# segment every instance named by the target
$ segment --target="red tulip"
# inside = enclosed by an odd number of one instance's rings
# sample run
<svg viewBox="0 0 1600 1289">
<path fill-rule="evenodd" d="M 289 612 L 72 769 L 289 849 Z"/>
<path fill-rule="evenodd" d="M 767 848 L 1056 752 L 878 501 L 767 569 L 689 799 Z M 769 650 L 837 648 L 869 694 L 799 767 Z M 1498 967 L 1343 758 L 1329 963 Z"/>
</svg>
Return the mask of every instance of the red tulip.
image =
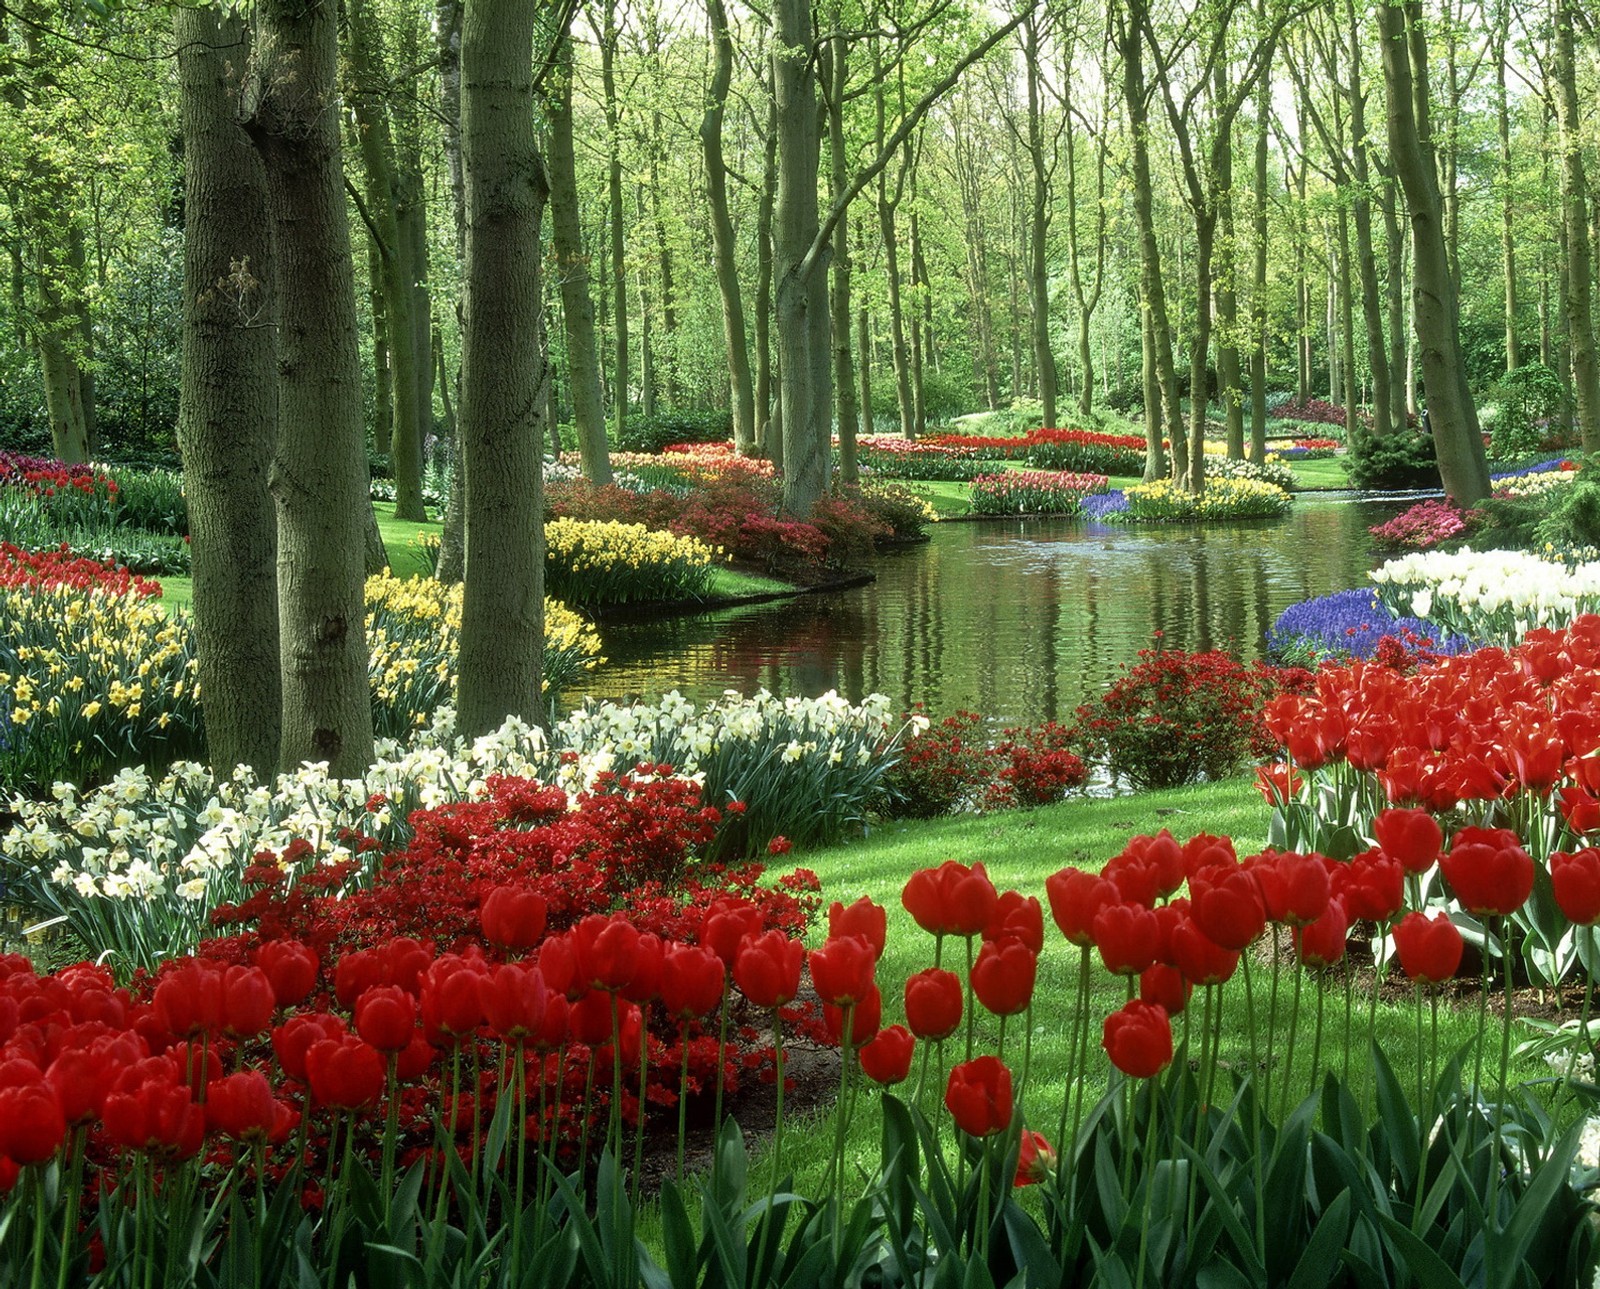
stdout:
<svg viewBox="0 0 1600 1289">
<path fill-rule="evenodd" d="M 319 1041 L 342 1038 L 347 1032 L 344 1023 L 337 1017 L 327 1013 L 311 1012 L 292 1016 L 272 1032 L 272 1045 L 280 1065 L 286 1074 L 300 1083 L 307 1082 L 306 1055 L 311 1045 Z"/>
<path fill-rule="evenodd" d="M 381 1052 L 396 1053 L 408 1046 L 416 1029 L 416 1003 L 410 994 L 396 986 L 384 985 L 367 989 L 356 1002 L 354 1017 L 356 1032 L 362 1039 Z"/>
<path fill-rule="evenodd" d="M 1522 906 L 1532 892 L 1534 877 L 1534 863 L 1511 830 L 1467 827 L 1456 832 L 1449 853 L 1440 860 L 1441 868 L 1463 906 L 1474 915 L 1510 914 Z"/>
<path fill-rule="evenodd" d="M 573 930 L 573 940 L 579 964 L 579 975 L 593 988 L 620 992 L 632 979 L 637 965 L 640 932 L 623 916 L 606 917 L 596 914 L 583 918 Z"/>
<path fill-rule="evenodd" d="M 207 1127 L 233 1140 L 240 1141 L 266 1140 L 272 1136 L 280 1120 L 281 1106 L 273 1096 L 270 1082 L 259 1071 L 242 1071 L 208 1084 L 204 1113 Z"/>
<path fill-rule="evenodd" d="M 522 1039 L 539 1031 L 547 1002 L 547 991 L 538 968 L 518 964 L 503 964 L 488 974 L 479 977 L 479 1001 L 488 1025 L 503 1038 Z"/>
<path fill-rule="evenodd" d="M 1191 919 L 1180 924 L 1174 931 L 1172 948 L 1173 964 L 1189 982 L 1200 987 L 1224 983 L 1231 978 L 1237 968 L 1240 952 L 1223 948 L 1207 937 Z"/>
<path fill-rule="evenodd" d="M 1427 983 L 1440 983 L 1453 977 L 1459 968 L 1464 946 L 1460 931 L 1443 911 L 1431 919 L 1419 912 L 1411 912 L 1395 926 L 1393 934 L 1401 966 L 1412 979 Z"/>
<path fill-rule="evenodd" d="M 435 959 L 433 947 L 408 937 L 400 937 L 386 942 L 377 952 L 381 973 L 381 982 L 397 986 L 416 994 L 420 988 L 420 976 L 431 967 Z"/>
<path fill-rule="evenodd" d="M 804 949 L 802 944 L 778 931 L 769 931 L 759 936 L 746 936 L 733 965 L 734 980 L 752 1003 L 758 1007 L 775 1008 L 791 1002 L 798 993 Z"/>
<path fill-rule="evenodd" d="M 667 949 L 663 964 L 661 997 L 668 1014 L 682 1022 L 715 1010 L 722 999 L 725 987 L 725 973 L 722 961 L 711 949 L 699 946 L 672 945 Z"/>
<path fill-rule="evenodd" d="M 1570 784 L 1559 791 L 1559 810 L 1569 829 L 1575 834 L 1581 836 L 1600 830 L 1600 798 L 1586 788 Z"/>
<path fill-rule="evenodd" d="M 1600 850 L 1590 848 L 1571 853 L 1557 852 L 1550 855 L 1550 875 L 1556 901 L 1564 915 L 1575 924 L 1591 925 L 1600 920 Z"/>
<path fill-rule="evenodd" d="M 1034 988 L 1037 968 L 1037 957 L 1020 941 L 1013 940 L 1002 943 L 984 942 L 971 971 L 971 984 L 978 1001 L 991 1013 L 1002 1016 L 1019 1014 L 1028 1008 Z"/>
<path fill-rule="evenodd" d="M 1146 908 L 1131 904 L 1111 904 L 1104 907 L 1096 917 L 1093 926 L 1095 940 L 1106 969 L 1116 975 L 1137 975 L 1154 962 L 1160 927 L 1153 912 Z"/>
<path fill-rule="evenodd" d="M 359 1038 L 348 1036 L 337 1040 L 323 1040 L 312 1045 L 305 1056 L 311 1090 L 316 1101 L 333 1109 L 354 1111 L 368 1107 L 379 1099 L 385 1083 L 384 1061 L 378 1050 Z"/>
<path fill-rule="evenodd" d="M 152 1058 L 140 1061 L 123 1071 L 103 1104 L 102 1123 L 108 1140 L 115 1146 L 182 1159 L 195 1155 L 202 1144 L 205 1120 L 203 1111 L 171 1062 L 164 1058 Z"/>
<path fill-rule="evenodd" d="M 927 1041 L 940 1041 L 955 1031 L 961 1020 L 964 996 L 960 979 L 955 973 L 936 968 L 931 968 L 908 977 L 905 985 L 904 999 L 907 1022 L 913 1034 Z"/>
<path fill-rule="evenodd" d="M 872 989 L 876 956 L 872 945 L 861 936 L 852 935 L 841 938 L 831 938 L 808 955 L 814 987 L 824 1003 L 842 1007 L 860 1000 Z"/>
<path fill-rule="evenodd" d="M 1347 949 L 1349 922 L 1343 906 L 1337 899 L 1328 901 L 1324 914 L 1314 922 L 1293 929 L 1292 934 L 1296 950 L 1302 963 L 1314 967 L 1326 967 L 1341 961 Z"/>
<path fill-rule="evenodd" d="M 540 945 L 537 957 L 537 963 L 548 989 L 573 1003 L 590 991 L 587 982 L 580 976 L 578 959 L 571 935 L 563 933 L 548 935 Z"/>
<path fill-rule="evenodd" d="M 863 1072 L 876 1083 L 887 1086 L 902 1082 L 908 1077 L 914 1053 L 915 1040 L 910 1032 L 902 1026 L 896 1025 L 881 1030 L 859 1049 L 858 1056 Z"/>
<path fill-rule="evenodd" d="M 162 975 L 153 992 L 152 1001 L 156 1015 L 172 1035 L 183 1037 L 218 1031 L 222 1020 L 222 974 L 200 959 L 186 959 Z"/>
<path fill-rule="evenodd" d="M 1155 963 L 1140 975 L 1139 996 L 1142 1001 L 1162 1007 L 1170 1016 L 1180 1014 L 1184 1011 L 1193 985 L 1177 968 L 1161 963 Z"/>
<path fill-rule="evenodd" d="M 850 1006 L 851 1026 L 851 1045 L 858 1048 L 875 1036 L 880 1030 L 882 1018 L 882 1003 L 880 990 L 874 984 L 868 993 Z M 824 1003 L 823 1010 L 825 1029 L 832 1042 L 842 1044 L 845 1012 L 846 1008 Z"/>
<path fill-rule="evenodd" d="M 66 1133 L 66 1121 L 55 1093 L 49 1084 L 41 1081 L 20 1086 L 0 1087 L 0 1154 L 23 1166 L 44 1162 L 54 1156 Z"/>
<path fill-rule="evenodd" d="M 539 892 L 523 887 L 499 886 L 486 893 L 480 903 L 479 913 L 485 939 L 492 944 L 513 952 L 524 952 L 534 947 L 543 936 L 547 918 L 547 900 Z"/>
<path fill-rule="evenodd" d="M 1191 877 L 1191 916 L 1198 927 L 1212 942 L 1225 949 L 1242 952 L 1265 930 L 1266 912 L 1260 888 L 1251 874 L 1242 869 L 1208 871 Z"/>
<path fill-rule="evenodd" d="M 482 958 L 446 954 L 433 963 L 421 977 L 421 1014 L 430 1038 L 435 1041 L 442 1035 L 457 1038 L 474 1032 L 484 1020 L 479 990 L 479 979 L 487 973 L 488 965 Z"/>
<path fill-rule="evenodd" d="M 872 947 L 874 960 L 880 959 L 885 949 L 887 929 L 886 910 L 864 895 L 847 907 L 836 900 L 829 909 L 829 940 L 858 935 Z"/>
<path fill-rule="evenodd" d="M 1437 822 L 1428 811 L 1416 808 L 1408 809 L 1390 808 L 1378 813 L 1373 824 L 1374 834 L 1379 848 L 1398 862 L 1407 873 L 1424 873 L 1438 860 L 1442 846 L 1442 833 Z"/>
<path fill-rule="evenodd" d="M 292 1006 L 305 1000 L 316 985 L 320 963 L 316 951 L 295 940 L 271 940 L 262 944 L 255 954 L 256 965 L 264 971 L 271 985 L 276 1003 L 280 1007 Z"/>
<path fill-rule="evenodd" d="M 1169 830 L 1164 829 L 1155 836 L 1135 836 L 1130 840 L 1119 858 L 1135 859 L 1152 868 L 1155 874 L 1157 897 L 1170 896 L 1182 886 L 1186 873 L 1184 850 L 1175 840 Z"/>
<path fill-rule="evenodd" d="M 1398 861 L 1381 850 L 1374 848 L 1356 855 L 1335 872 L 1336 891 L 1351 920 L 1367 920 L 1386 925 L 1402 909 L 1404 900 L 1404 871 Z"/>
<path fill-rule="evenodd" d="M 1103 1026 L 1103 1045 L 1115 1067 L 1132 1078 L 1150 1078 L 1166 1069 L 1174 1055 L 1172 1032 L 1168 1015 L 1162 1007 L 1133 999 L 1108 1016 Z"/>
<path fill-rule="evenodd" d="M 1320 855 L 1269 851 L 1247 860 L 1245 868 L 1258 881 L 1269 920 L 1294 926 L 1302 926 L 1314 921 L 1325 911 L 1330 892 L 1329 874 Z"/>
<path fill-rule="evenodd" d="M 1053 1175 L 1057 1164 L 1057 1155 L 1047 1138 L 1037 1131 L 1025 1130 L 1021 1135 L 1017 1169 L 1014 1180 L 1014 1188 L 1045 1182 Z"/>
<path fill-rule="evenodd" d="M 1114 885 L 1099 875 L 1068 867 L 1046 878 L 1046 892 L 1054 921 L 1069 942 L 1080 947 L 1088 947 L 1094 944 L 1093 925 L 1095 917 L 1106 905 L 1118 902 L 1119 896 Z"/>
<path fill-rule="evenodd" d="M 567 1020 L 573 1039 L 592 1049 L 610 1040 L 614 1029 L 613 1010 L 614 995 L 602 990 L 593 990 L 568 1008 Z"/>
<path fill-rule="evenodd" d="M 643 1004 L 652 1001 L 659 995 L 665 950 L 665 944 L 655 933 L 645 932 L 638 936 L 632 977 L 621 991 L 623 997 L 636 1003 Z"/>
<path fill-rule="evenodd" d="M 982 933 L 986 941 L 1018 940 L 1036 955 L 1043 951 L 1043 918 L 1042 907 L 1036 897 L 1025 897 L 1015 891 L 1006 891 L 999 894 L 995 907 Z"/>
<path fill-rule="evenodd" d="M 341 956 L 334 968 L 334 996 L 342 1007 L 351 1008 L 358 997 L 374 986 L 391 982 L 387 980 L 383 962 L 378 950 L 367 949 L 348 952 Z"/>
<path fill-rule="evenodd" d="M 979 934 L 987 923 L 998 897 L 982 863 L 968 867 L 950 859 L 935 869 L 925 869 L 914 872 L 903 888 L 902 901 L 906 909 L 923 929 L 932 933 L 968 936 Z"/>
<path fill-rule="evenodd" d="M 702 922 L 699 938 L 701 944 L 715 952 L 727 970 L 731 970 L 741 945 L 747 936 L 756 936 L 761 933 L 762 917 L 759 909 L 747 900 L 730 898 L 713 901 Z"/>
<path fill-rule="evenodd" d="M 945 1104 L 958 1128 L 973 1137 L 985 1137 L 1005 1131 L 1009 1127 L 1013 1113 L 1012 1082 L 1010 1070 L 995 1056 L 985 1055 L 952 1067 L 945 1095 Z"/>
</svg>

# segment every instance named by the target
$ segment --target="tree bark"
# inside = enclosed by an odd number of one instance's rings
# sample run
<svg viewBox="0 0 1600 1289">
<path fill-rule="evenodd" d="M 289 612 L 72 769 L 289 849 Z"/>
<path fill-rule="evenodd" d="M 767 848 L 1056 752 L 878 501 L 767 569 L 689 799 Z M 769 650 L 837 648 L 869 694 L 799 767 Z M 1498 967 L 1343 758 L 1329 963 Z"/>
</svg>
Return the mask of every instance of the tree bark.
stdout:
<svg viewBox="0 0 1600 1289">
<path fill-rule="evenodd" d="M 536 253 L 548 185 L 533 133 L 532 41 L 540 10 L 520 0 L 467 0 L 462 43 L 463 135 L 467 224 L 460 424 L 467 480 L 466 563 L 458 689 L 459 727 L 468 737 L 495 729 L 511 714 L 538 723 L 546 712 L 541 696 L 543 615 L 542 396 L 549 377 L 543 342 L 540 261 Z"/>
<path fill-rule="evenodd" d="M 604 109 L 607 131 L 607 184 L 609 219 L 608 229 L 612 300 L 612 324 L 614 345 L 612 407 L 616 441 L 624 441 L 630 395 L 628 278 L 625 245 L 622 177 L 620 105 L 616 89 L 615 66 L 618 44 L 615 7 L 617 0 L 601 0 L 602 17 L 600 47 Z"/>
<path fill-rule="evenodd" d="M 574 67 L 571 34 L 564 31 L 556 44 L 551 81 L 546 99 L 546 122 L 548 131 L 550 204 L 553 244 L 565 325 L 569 386 L 584 478 L 598 485 L 610 484 L 612 476 L 601 388 L 593 302 L 589 287 L 588 259 L 582 240 L 573 131 L 572 95 Z"/>
<path fill-rule="evenodd" d="M 1570 349 L 1576 420 L 1585 452 L 1600 451 L 1600 356 L 1597 352 L 1592 306 L 1593 279 L 1582 137 L 1580 133 L 1573 27 L 1576 19 L 1571 0 L 1558 0 L 1554 28 L 1554 96 L 1556 101 L 1561 168 L 1560 184 L 1566 248 L 1565 316 Z"/>
<path fill-rule="evenodd" d="M 1475 408 L 1467 388 L 1461 351 L 1455 286 L 1445 242 L 1440 199 L 1427 114 L 1426 48 L 1419 0 L 1395 4 L 1380 0 L 1376 7 L 1383 50 L 1383 61 L 1388 100 L 1388 134 L 1392 163 L 1410 207 L 1414 264 L 1413 300 L 1418 343 L 1438 461 L 1445 490 L 1459 505 L 1470 505 L 1489 495 L 1487 460 Z"/>
<path fill-rule="evenodd" d="M 272 236 L 262 162 L 238 124 L 239 72 L 248 62 L 243 19 L 208 8 L 178 7 L 172 13 L 179 76 L 185 211 L 182 371 L 178 424 L 190 528 L 197 664 L 209 761 L 222 777 L 242 763 L 268 778 L 279 768 L 282 695 L 277 594 L 277 520 L 268 480 L 276 445 L 278 393 Z"/>
<path fill-rule="evenodd" d="M 860 482 L 856 436 L 858 410 L 851 323 L 851 265 L 848 210 L 839 215 L 834 231 L 829 304 L 832 353 L 832 373 L 836 404 L 835 420 L 839 442 L 839 479 L 844 485 L 857 486 Z M 825 103 L 828 122 L 830 201 L 842 200 L 849 180 L 844 117 L 844 100 L 848 85 L 846 42 L 838 2 L 831 9 L 832 30 L 819 55 L 825 83 Z"/>
<path fill-rule="evenodd" d="M 1507 79 L 1506 54 L 1510 8 L 1509 0 L 1501 0 L 1491 54 L 1495 65 L 1496 81 L 1495 101 L 1499 167 L 1502 266 L 1504 289 L 1506 367 L 1508 374 L 1521 365 L 1520 346 L 1516 326 L 1518 291 L 1514 234 L 1515 215 Z"/>
<path fill-rule="evenodd" d="M 1050 341 L 1049 300 L 1048 232 L 1051 220 L 1051 180 L 1055 157 L 1046 157 L 1040 82 L 1040 42 L 1037 24 L 1031 16 L 1020 27 L 1027 99 L 1026 143 L 1031 175 L 1029 214 L 1029 262 L 1028 281 L 1031 310 L 1030 331 L 1044 426 L 1057 426 L 1058 373 Z"/>
<path fill-rule="evenodd" d="M 393 413 L 390 453 L 395 487 L 395 518 L 419 523 L 426 518 L 421 492 L 422 426 L 419 396 L 424 383 L 417 366 L 422 359 L 415 347 L 413 258 L 403 245 L 399 212 L 403 204 L 389 114 L 382 92 L 390 77 L 377 20 L 366 0 L 345 0 L 348 25 L 346 95 L 354 107 L 358 144 L 366 179 L 367 198 L 364 212 L 379 258 L 384 306 L 385 335 L 390 366 Z"/>
<path fill-rule="evenodd" d="M 1257 109 L 1253 178 L 1253 263 L 1252 267 L 1250 376 L 1251 382 L 1251 431 L 1249 459 L 1257 463 L 1264 463 L 1267 452 L 1266 438 L 1267 402 L 1267 351 L 1270 338 L 1266 297 L 1269 238 L 1268 199 L 1268 134 L 1271 109 L 1271 65 L 1263 69 L 1257 92 Z"/>
<path fill-rule="evenodd" d="M 723 124 L 733 67 L 733 47 L 724 0 L 707 0 L 714 60 L 706 107 L 699 130 L 706 170 L 706 194 L 712 234 L 715 273 L 721 300 L 736 452 L 748 457 L 756 451 L 757 417 L 737 258 L 737 243 L 729 209 L 723 148 Z"/>
<path fill-rule="evenodd" d="M 371 515 L 364 447 L 355 302 L 338 124 L 337 27 L 331 6 L 306 6 L 295 0 L 263 0 L 244 124 L 264 164 L 275 243 L 276 293 L 279 304 L 279 433 L 270 483 L 278 515 L 278 580 L 283 708 L 281 763 L 287 770 L 305 761 L 325 761 L 336 777 L 362 774 L 372 761 L 373 735 L 364 616 L 364 534 Z"/>
<path fill-rule="evenodd" d="M 754 299 L 754 334 L 757 364 L 754 386 L 755 428 L 755 454 L 771 459 L 776 467 L 782 468 L 781 419 L 777 418 L 773 393 L 773 357 L 771 331 L 774 235 L 774 215 L 778 182 L 777 148 L 778 134 L 775 89 L 769 84 L 769 103 L 766 134 L 764 138 L 762 182 L 757 217 L 757 276 Z"/>
</svg>

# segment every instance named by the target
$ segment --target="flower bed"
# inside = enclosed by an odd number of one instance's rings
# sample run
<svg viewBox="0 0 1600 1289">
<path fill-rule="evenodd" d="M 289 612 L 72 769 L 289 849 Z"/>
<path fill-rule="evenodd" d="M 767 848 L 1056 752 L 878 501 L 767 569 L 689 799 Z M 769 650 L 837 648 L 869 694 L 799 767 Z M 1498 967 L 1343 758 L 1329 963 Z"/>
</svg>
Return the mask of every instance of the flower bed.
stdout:
<svg viewBox="0 0 1600 1289">
<path fill-rule="evenodd" d="M 1385 606 L 1373 589 L 1356 589 L 1318 597 L 1289 606 L 1277 618 L 1267 634 L 1267 650 L 1278 663 L 1312 668 L 1324 661 L 1375 657 L 1390 666 L 1408 667 L 1437 656 L 1460 653 L 1472 647 L 1463 637 L 1443 635 L 1435 624 L 1413 617 L 1398 617 Z"/>
<path fill-rule="evenodd" d="M 1054 514 L 1073 515 L 1081 513 L 1085 496 L 1106 491 L 1108 481 L 1104 475 L 1087 475 L 1061 471 L 1018 470 L 978 475 L 972 481 L 970 492 L 971 507 L 975 513 L 995 515 L 1018 514 Z"/>
<path fill-rule="evenodd" d="M 1328 459 L 1338 454 L 1343 446 L 1340 440 L 1331 438 L 1302 438 L 1293 440 L 1289 445 L 1274 448 L 1268 458 L 1269 463 L 1276 459 L 1284 461 L 1301 460 Z"/>
<path fill-rule="evenodd" d="M 970 811 L 989 811 L 1038 806 L 1058 801 L 1087 780 L 1087 771 L 1081 759 L 1071 751 L 1076 733 L 1052 721 L 1036 727 L 1006 729 L 996 741 L 988 737 L 981 715 L 964 710 L 932 723 L 918 706 L 907 716 L 912 735 L 906 739 L 902 754 L 883 777 L 881 811 L 893 818 L 930 818 Z"/>
<path fill-rule="evenodd" d="M 1139 435 L 1109 434 L 1077 429 L 1042 428 L 1029 435 L 1031 442 L 1027 459 L 1035 468 L 1109 475 L 1139 475 L 1144 470 L 1146 441 Z"/>
<path fill-rule="evenodd" d="M 1208 485 L 1218 479 L 1251 480 L 1274 486 L 1286 492 L 1294 492 L 1298 487 L 1298 482 L 1292 471 L 1284 464 L 1269 459 L 1265 464 L 1211 455 L 1208 451 L 1205 463 L 1205 472 Z"/>
<path fill-rule="evenodd" d="M 963 447 L 943 445 L 921 440 L 915 441 L 892 435 L 868 435 L 857 438 L 860 469 L 879 479 L 905 479 L 969 481 L 984 469 L 977 457 Z"/>
<path fill-rule="evenodd" d="M 0 589 L 71 588 L 82 592 L 97 591 L 116 597 L 131 595 L 140 598 L 159 598 L 162 593 L 161 585 L 133 574 L 121 565 L 83 557 L 64 545 L 44 551 L 30 551 L 0 541 Z"/>
<path fill-rule="evenodd" d="M 1292 503 L 1292 496 L 1282 489 L 1256 480 L 1219 478 L 1209 481 L 1201 494 L 1197 496 L 1169 479 L 1130 486 L 1125 491 L 1126 505 L 1123 509 L 1104 512 L 1097 517 L 1120 523 L 1182 523 L 1277 517 L 1285 513 Z"/>
<path fill-rule="evenodd" d="M 1288 400 L 1270 407 L 1268 414 L 1271 419 L 1291 420 L 1343 427 L 1345 422 L 1345 407 L 1323 399 L 1310 398 L 1303 400 Z"/>
<path fill-rule="evenodd" d="M 1368 529 L 1376 550 L 1383 551 L 1425 550 L 1470 537 L 1481 525 L 1481 516 L 1470 510 L 1463 510 L 1448 498 L 1420 501 L 1386 522 Z"/>
<path fill-rule="evenodd" d="M 716 551 L 701 541 L 624 522 L 556 519 L 545 523 L 545 585 L 551 595 L 584 607 L 704 598 L 709 586 Z"/>
<path fill-rule="evenodd" d="M 1475 551 L 1467 546 L 1457 551 L 1427 551 L 1392 559 L 1370 574 L 1382 602 L 1397 616 L 1411 613 L 1450 633 L 1489 643 L 1513 646 L 1533 627 L 1563 627 L 1581 615 L 1600 610 L 1600 561 L 1568 567 L 1519 551 Z"/>
</svg>

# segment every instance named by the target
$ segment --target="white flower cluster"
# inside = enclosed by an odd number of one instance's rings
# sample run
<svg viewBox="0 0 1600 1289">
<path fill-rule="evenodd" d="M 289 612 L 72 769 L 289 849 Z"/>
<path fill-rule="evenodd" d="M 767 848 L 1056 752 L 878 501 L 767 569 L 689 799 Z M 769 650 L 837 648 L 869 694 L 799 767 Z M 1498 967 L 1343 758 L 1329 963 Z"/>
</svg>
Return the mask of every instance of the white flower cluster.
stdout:
<svg viewBox="0 0 1600 1289">
<path fill-rule="evenodd" d="M 549 735 L 513 717 L 492 733 L 469 741 L 455 734 L 455 711 L 443 706 L 408 746 L 381 740 L 375 764 L 360 779 L 333 779 L 324 763 L 308 764 L 265 785 L 245 766 L 223 780 L 196 763 L 176 763 L 159 779 L 142 769 L 126 769 L 87 794 L 68 783 L 56 783 L 50 801 L 13 800 L 17 822 L 0 837 L 0 848 L 16 892 L 45 919 L 66 922 L 84 938 L 134 957 L 181 952 L 200 938 L 210 908 L 244 897 L 243 873 L 260 850 L 280 852 L 297 838 L 312 845 L 306 862 L 337 863 L 352 858 L 351 837 L 370 837 L 388 850 L 408 843 L 410 812 L 481 795 L 491 774 L 531 777 L 560 787 L 572 796 L 591 787 L 601 772 L 665 763 L 704 786 L 708 805 L 766 796 L 800 812 L 819 810 L 822 801 L 865 799 L 893 741 L 889 699 L 876 694 L 857 707 L 832 693 L 817 699 L 780 699 L 764 691 L 747 700 L 731 691 L 702 709 L 673 691 L 652 705 L 595 705 L 565 718 Z"/>
<path fill-rule="evenodd" d="M 1496 482 L 1494 486 L 1495 495 L 1526 499 L 1542 496 L 1570 485 L 1577 477 L 1577 470 L 1554 470 L 1513 477 Z"/>
<path fill-rule="evenodd" d="M 1600 562 L 1583 563 L 1569 568 L 1521 551 L 1477 551 L 1465 548 L 1453 552 L 1421 551 L 1389 561 L 1370 574 L 1383 604 L 1398 616 L 1414 616 L 1432 621 L 1452 633 L 1493 644 L 1512 645 L 1534 627 L 1564 627 L 1581 614 L 1600 611 Z"/>
</svg>

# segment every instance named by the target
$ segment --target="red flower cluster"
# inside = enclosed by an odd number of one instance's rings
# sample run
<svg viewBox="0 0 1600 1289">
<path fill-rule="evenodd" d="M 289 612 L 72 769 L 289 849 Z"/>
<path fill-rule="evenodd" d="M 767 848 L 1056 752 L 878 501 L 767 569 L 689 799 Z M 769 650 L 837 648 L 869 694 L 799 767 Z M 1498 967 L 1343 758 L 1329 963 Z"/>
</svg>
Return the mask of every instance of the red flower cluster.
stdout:
<svg viewBox="0 0 1600 1289">
<path fill-rule="evenodd" d="M 1005 729 L 997 742 L 989 742 L 981 715 L 963 710 L 939 721 L 904 745 L 900 757 L 884 777 L 889 812 L 900 817 L 927 818 L 952 813 L 966 807 L 991 810 L 1038 806 L 1061 800 L 1069 790 L 1083 785 L 1089 774 L 1082 760 L 1069 749 L 1075 737 L 1073 730 L 1051 721 L 1035 727 Z M 920 703 L 907 714 L 907 719 L 923 714 Z"/>
<path fill-rule="evenodd" d="M 0 542 L 0 589 L 69 587 L 81 591 L 101 591 L 114 597 L 132 593 L 142 598 L 157 598 L 163 592 L 160 583 L 135 576 L 122 566 L 75 555 L 66 544 L 48 551 L 30 552 L 10 543 Z"/>
</svg>

